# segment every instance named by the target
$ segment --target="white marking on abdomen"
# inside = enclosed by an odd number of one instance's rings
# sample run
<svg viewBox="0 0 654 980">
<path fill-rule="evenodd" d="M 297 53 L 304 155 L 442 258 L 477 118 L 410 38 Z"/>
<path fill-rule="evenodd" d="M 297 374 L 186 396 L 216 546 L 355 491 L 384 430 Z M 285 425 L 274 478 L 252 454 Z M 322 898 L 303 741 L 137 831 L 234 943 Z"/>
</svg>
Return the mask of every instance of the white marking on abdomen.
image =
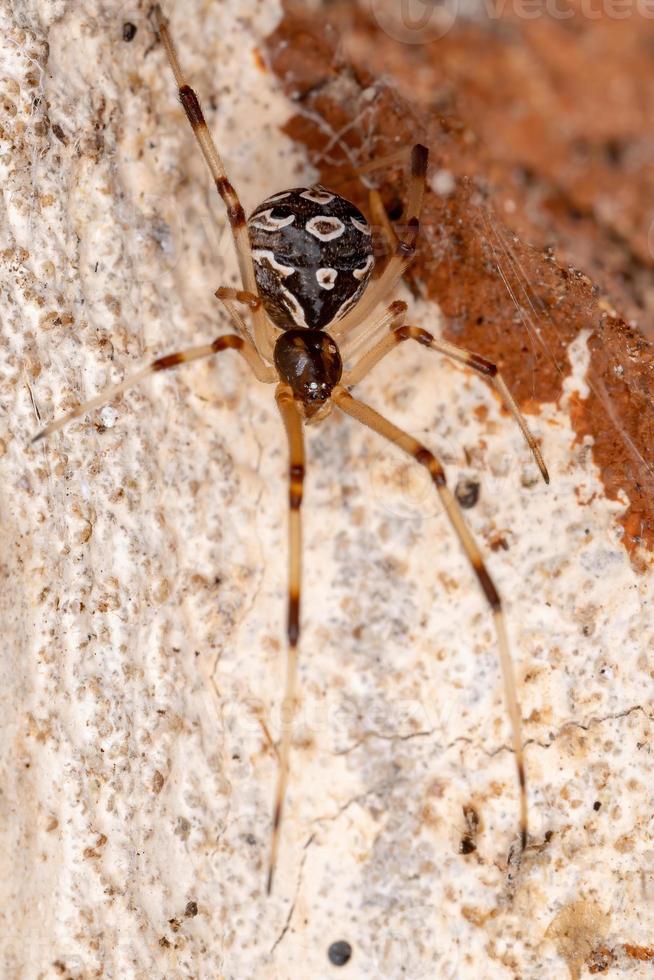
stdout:
<svg viewBox="0 0 654 980">
<path fill-rule="evenodd" d="M 319 204 L 326 204 L 330 202 L 337 196 L 319 186 L 316 186 L 304 191 L 299 196 L 303 198 Z"/>
<path fill-rule="evenodd" d="M 327 290 L 331 290 L 334 288 L 338 274 L 338 270 L 328 267 L 318 268 L 316 276 L 318 282 L 321 287 Z"/>
<path fill-rule="evenodd" d="M 295 273 L 296 268 L 282 264 L 276 257 L 272 250 L 255 249 L 252 252 L 252 259 L 259 264 L 263 264 L 264 262 L 268 262 L 271 268 L 285 278 Z"/>
<path fill-rule="evenodd" d="M 325 242 L 334 240 L 341 237 L 345 231 L 345 224 L 336 217 L 324 216 L 316 216 L 308 221 L 306 225 L 306 230 L 320 240 Z"/>
<path fill-rule="evenodd" d="M 368 224 L 360 221 L 355 217 L 351 217 L 351 221 L 354 227 L 362 233 L 371 238 L 372 233 L 370 228 Z"/>
<path fill-rule="evenodd" d="M 292 319 L 297 326 L 308 329 L 304 311 L 301 305 L 293 293 L 280 283 L 280 289 L 283 295 L 282 298 L 290 312 Z"/>
<path fill-rule="evenodd" d="M 273 207 L 255 216 L 250 222 L 251 227 L 266 231 L 276 231 L 286 227 L 295 222 L 296 218 L 294 214 L 284 217 L 276 218 L 272 217 Z"/>
<path fill-rule="evenodd" d="M 374 258 L 373 255 L 369 255 L 364 265 L 360 267 L 353 270 L 353 276 L 359 280 L 363 280 L 368 274 L 374 262 Z"/>
</svg>

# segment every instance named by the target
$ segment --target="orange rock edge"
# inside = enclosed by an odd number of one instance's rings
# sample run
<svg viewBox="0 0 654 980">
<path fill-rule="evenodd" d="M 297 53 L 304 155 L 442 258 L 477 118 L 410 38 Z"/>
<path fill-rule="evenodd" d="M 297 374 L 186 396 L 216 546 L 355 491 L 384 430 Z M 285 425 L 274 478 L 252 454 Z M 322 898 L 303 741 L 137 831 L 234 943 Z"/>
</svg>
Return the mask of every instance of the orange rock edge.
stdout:
<svg viewBox="0 0 654 980">
<path fill-rule="evenodd" d="M 411 287 L 439 303 L 445 317 L 445 337 L 498 363 L 524 411 L 537 412 L 539 403 L 557 401 L 570 368 L 566 350 L 582 329 L 590 332 L 589 397 L 574 402 L 571 420 L 579 438 L 593 436 L 593 455 L 609 499 L 625 492 L 630 503 L 621 519 L 624 545 L 635 561 L 640 548 L 654 550 L 654 473 L 650 460 L 654 436 L 654 346 L 645 335 L 653 336 L 654 266 L 631 196 L 613 222 L 626 226 L 620 234 L 600 213 L 607 192 L 616 194 L 629 143 L 621 107 L 609 105 L 601 121 L 604 155 L 612 173 L 604 174 L 595 159 L 585 182 L 572 169 L 562 138 L 553 146 L 549 134 L 565 130 L 569 145 L 589 146 L 587 115 L 576 102 L 568 120 L 560 116 L 567 99 L 573 101 L 575 83 L 586 96 L 589 82 L 582 68 L 550 73 L 551 99 L 542 90 L 543 62 L 560 50 L 569 29 L 564 22 L 511 23 L 511 32 L 497 32 L 497 21 L 456 24 L 446 37 L 422 46 L 399 44 L 382 32 L 361 6 L 331 2 L 326 17 L 309 17 L 288 1 L 283 22 L 268 39 L 265 59 L 299 109 L 285 127 L 290 137 L 305 144 L 325 183 L 367 210 L 366 192 L 351 166 L 391 154 L 418 141 L 430 146 L 432 175 L 441 173 L 444 187 L 427 190 L 418 257 L 407 278 Z M 578 20 L 577 49 L 606 45 L 612 76 L 629 78 L 647 30 L 650 53 L 654 48 L 654 22 Z M 392 216 L 401 216 L 404 167 L 400 161 L 376 173 L 384 203 Z M 540 45 L 539 86 L 533 83 L 535 37 Z M 641 167 L 637 187 L 644 192 L 654 175 Z M 520 110 L 507 122 L 507 97 L 518 101 Z M 643 136 L 646 121 L 634 117 L 630 125 Z M 629 323 L 615 309 L 627 311 Z"/>
</svg>

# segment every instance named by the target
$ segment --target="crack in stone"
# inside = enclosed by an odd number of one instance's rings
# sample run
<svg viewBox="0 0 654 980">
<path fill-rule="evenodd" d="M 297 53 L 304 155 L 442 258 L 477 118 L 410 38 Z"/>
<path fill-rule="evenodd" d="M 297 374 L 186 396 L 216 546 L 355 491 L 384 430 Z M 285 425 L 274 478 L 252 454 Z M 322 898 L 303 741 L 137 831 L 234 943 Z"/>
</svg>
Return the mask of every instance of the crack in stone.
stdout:
<svg viewBox="0 0 654 980">
<path fill-rule="evenodd" d="M 374 785 L 374 786 L 357 794 L 339 806 L 336 812 L 332 814 L 328 814 L 314 818 L 310 823 L 317 824 L 335 821 L 351 806 L 369 796 L 381 793 L 387 787 L 391 786 L 393 781 L 388 777 Z M 315 831 L 304 846 L 306 848 L 315 836 Z"/>
<path fill-rule="evenodd" d="M 375 731 L 368 731 L 359 739 L 347 748 L 334 753 L 335 756 L 343 756 L 348 754 L 367 742 L 374 738 L 390 742 L 399 741 L 408 741 L 417 738 L 429 737 L 434 734 L 435 729 L 431 729 L 407 734 L 408 735 L 388 735 Z"/>
<path fill-rule="evenodd" d="M 651 721 L 654 721 L 654 717 L 646 712 L 642 705 L 635 705 L 623 711 L 609 714 L 600 718 L 592 718 L 586 723 L 573 720 L 566 721 L 552 736 L 548 742 L 542 742 L 533 738 L 525 741 L 524 748 L 530 745 L 536 745 L 544 749 L 550 748 L 563 734 L 568 728 L 577 728 L 583 731 L 587 731 L 608 721 L 624 718 L 638 711 Z M 512 747 L 504 744 L 493 750 L 485 752 L 489 757 L 493 757 L 504 751 L 513 752 Z"/>
<path fill-rule="evenodd" d="M 299 868 L 293 900 L 284 925 L 278 937 L 271 948 L 270 954 L 271 956 L 282 941 L 289 929 L 296 905 L 301 883 L 303 873 L 308 854 L 308 850 L 315 837 L 315 833 L 308 838 L 303 848 L 304 853 Z"/>
<path fill-rule="evenodd" d="M 568 728 L 575 727 L 585 731 L 611 720 L 615 720 L 626 717 L 640 710 L 650 721 L 654 721 L 654 716 L 648 714 L 642 705 L 635 705 L 623 711 L 596 718 L 592 718 L 586 723 L 573 720 L 566 721 L 556 730 L 548 741 L 542 742 L 534 738 L 527 739 L 524 743 L 524 748 L 530 745 L 536 745 L 544 749 L 551 747 Z M 375 739 L 391 742 L 404 742 L 419 738 L 429 738 L 435 734 L 436 728 L 429 730 L 424 730 L 403 735 L 389 735 L 375 731 L 368 731 L 359 739 L 351 745 L 333 754 L 337 756 L 345 756 L 356 750 L 370 740 Z M 459 743 L 474 744 L 474 740 L 466 736 L 459 736 L 450 742 L 435 747 L 443 752 L 449 750 Z M 493 749 L 478 748 L 488 757 L 492 758 L 505 751 L 513 753 L 513 746 L 502 744 Z"/>
</svg>

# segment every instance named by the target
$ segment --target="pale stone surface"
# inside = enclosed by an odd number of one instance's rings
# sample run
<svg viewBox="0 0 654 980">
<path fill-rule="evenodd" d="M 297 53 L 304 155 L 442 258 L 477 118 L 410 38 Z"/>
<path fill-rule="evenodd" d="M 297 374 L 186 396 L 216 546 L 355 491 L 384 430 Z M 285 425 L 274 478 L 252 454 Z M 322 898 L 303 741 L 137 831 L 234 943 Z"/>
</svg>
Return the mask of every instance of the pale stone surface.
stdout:
<svg viewBox="0 0 654 980">
<path fill-rule="evenodd" d="M 152 356 L 205 340 L 227 326 L 211 294 L 235 269 L 225 222 L 176 99 L 168 67 L 138 4 L 0 4 L 2 223 L 1 533 L 2 537 L 2 975 L 9 977 L 441 978 L 578 977 L 589 952 L 605 945 L 616 957 L 604 976 L 648 976 L 652 966 L 629 957 L 623 944 L 646 946 L 653 932 L 654 858 L 651 825 L 651 578 L 635 573 L 621 545 L 615 519 L 622 507 L 604 499 L 588 446 L 575 445 L 566 399 L 585 385 L 586 346 L 577 343 L 565 400 L 533 420 L 554 479 L 542 486 L 519 434 L 480 380 L 416 348 L 400 349 L 359 390 L 442 455 L 452 485 L 464 474 L 481 480 L 481 499 L 468 516 L 506 601 L 525 724 L 533 843 L 520 865 L 506 866 L 516 830 L 516 790 L 491 620 L 426 477 L 367 432 L 336 416 L 310 433 L 301 711 L 276 894 L 268 901 L 263 893 L 275 760 L 263 728 L 277 738 L 284 669 L 286 451 L 270 388 L 256 383 L 233 353 L 158 378 L 39 446 L 24 448 L 43 421 L 133 371 Z M 180 49 L 247 209 L 274 190 L 312 177 L 303 156 L 279 131 L 288 107 L 252 52 L 280 15 L 276 3 L 245 0 L 208 5 L 189 0 L 171 12 Z M 464 804 L 477 808 L 481 822 L 475 853 L 460 856 Z M 354 958 L 340 971 L 326 960 L 329 942 L 350 940 Z M 435 326 L 436 308 L 411 300 L 413 321 Z M 130 44 L 121 39 L 125 20 L 139 28 Z"/>
</svg>

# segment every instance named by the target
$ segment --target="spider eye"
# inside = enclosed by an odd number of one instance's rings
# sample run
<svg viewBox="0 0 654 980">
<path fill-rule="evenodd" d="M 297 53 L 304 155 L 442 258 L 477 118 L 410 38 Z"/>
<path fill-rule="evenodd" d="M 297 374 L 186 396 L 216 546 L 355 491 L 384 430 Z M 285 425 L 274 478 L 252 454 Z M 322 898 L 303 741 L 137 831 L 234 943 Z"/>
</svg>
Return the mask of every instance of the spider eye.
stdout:
<svg viewBox="0 0 654 980">
<path fill-rule="evenodd" d="M 325 382 L 319 382 L 312 380 L 304 387 L 302 400 L 311 403 L 321 403 L 325 401 L 329 398 L 333 386 Z"/>
</svg>

